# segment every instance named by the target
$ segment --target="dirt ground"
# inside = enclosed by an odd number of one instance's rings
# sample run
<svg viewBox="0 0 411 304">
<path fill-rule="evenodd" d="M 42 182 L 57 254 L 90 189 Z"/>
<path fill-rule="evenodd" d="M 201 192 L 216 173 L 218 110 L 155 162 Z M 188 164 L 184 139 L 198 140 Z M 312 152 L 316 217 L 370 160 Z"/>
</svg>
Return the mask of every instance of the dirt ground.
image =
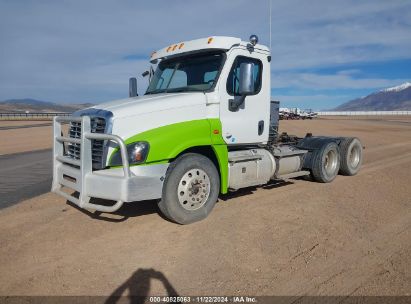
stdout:
<svg viewBox="0 0 411 304">
<path fill-rule="evenodd" d="M 42 125 L 51 123 L 51 121 L 0 121 L 0 144 L 0 154 L 6 154 L 39 150 L 53 147 L 52 146 L 52 130 L 51 126 L 42 126 Z M 15 127 L 29 126 L 33 126 L 36 125 L 41 125 L 30 128 L 17 128 Z M 5 129 L 9 127 L 11 129 Z"/>
<path fill-rule="evenodd" d="M 98 215 L 82 211 L 67 204 L 64 199 L 49 193 L 0 211 L 0 295 L 147 295 L 165 295 L 171 291 L 182 295 L 411 295 L 411 118 L 397 120 L 390 117 L 382 119 L 352 120 L 332 118 L 309 121 L 281 121 L 281 130 L 300 135 L 309 131 L 315 134 L 358 136 L 365 146 L 363 168 L 356 177 L 338 176 L 332 184 L 322 184 L 301 180 L 292 180 L 286 184 L 247 189 L 222 197 L 209 217 L 198 223 L 182 226 L 169 222 L 160 216 L 154 202 L 144 202 L 127 205 L 114 215 Z M 50 136 L 50 128 L 33 128 L 31 133 L 12 137 L 17 140 Z"/>
<path fill-rule="evenodd" d="M 52 122 L 53 121 L 49 119 L 47 120 L 0 120 L 0 127 L 15 126 L 38 125 L 41 125 L 47 123 L 51 124 Z"/>
</svg>

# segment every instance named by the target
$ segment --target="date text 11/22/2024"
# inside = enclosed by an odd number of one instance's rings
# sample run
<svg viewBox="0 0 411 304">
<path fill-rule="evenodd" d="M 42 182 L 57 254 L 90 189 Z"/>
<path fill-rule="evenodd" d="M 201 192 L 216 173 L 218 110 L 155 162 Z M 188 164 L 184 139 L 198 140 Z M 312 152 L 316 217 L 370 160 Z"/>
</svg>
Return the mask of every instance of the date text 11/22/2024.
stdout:
<svg viewBox="0 0 411 304">
<path fill-rule="evenodd" d="M 188 297 L 182 296 L 167 296 L 159 297 L 154 296 L 149 298 L 149 303 L 257 303 L 257 299 L 255 297 L 241 296 L 234 296 L 230 297 L 220 296 L 217 297 L 213 296 L 200 296 L 192 297 L 186 296 Z"/>
</svg>

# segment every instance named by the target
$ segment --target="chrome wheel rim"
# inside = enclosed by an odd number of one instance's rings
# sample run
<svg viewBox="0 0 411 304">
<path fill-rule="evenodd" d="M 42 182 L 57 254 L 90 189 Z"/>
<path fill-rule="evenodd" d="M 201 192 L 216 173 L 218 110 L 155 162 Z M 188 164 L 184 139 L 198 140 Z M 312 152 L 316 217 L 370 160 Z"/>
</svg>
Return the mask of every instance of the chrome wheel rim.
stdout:
<svg viewBox="0 0 411 304">
<path fill-rule="evenodd" d="M 333 150 L 329 150 L 325 156 L 324 167 L 327 174 L 328 175 L 334 175 L 336 171 L 338 162 L 337 152 Z"/>
<path fill-rule="evenodd" d="M 352 168 L 356 168 L 359 165 L 360 161 L 360 156 L 361 150 L 360 152 L 360 147 L 357 146 L 359 145 L 354 145 L 350 151 L 348 159 L 349 164 Z"/>
<path fill-rule="evenodd" d="M 200 169 L 191 169 L 184 174 L 180 181 L 178 185 L 177 194 L 180 205 L 185 209 L 190 211 L 199 209 L 204 205 L 208 198 L 210 193 L 210 180 L 206 172 Z"/>
</svg>

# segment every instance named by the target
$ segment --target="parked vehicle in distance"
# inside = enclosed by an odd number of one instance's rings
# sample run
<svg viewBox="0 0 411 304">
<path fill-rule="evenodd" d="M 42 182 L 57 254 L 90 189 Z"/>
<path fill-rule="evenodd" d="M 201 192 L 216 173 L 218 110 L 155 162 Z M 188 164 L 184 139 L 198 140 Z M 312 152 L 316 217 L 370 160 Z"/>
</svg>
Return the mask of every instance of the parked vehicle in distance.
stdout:
<svg viewBox="0 0 411 304">
<path fill-rule="evenodd" d="M 297 119 L 301 119 L 305 120 L 306 119 L 312 119 L 318 116 L 318 113 L 314 112 L 310 109 L 311 110 L 302 110 L 298 108 L 280 108 L 280 120 Z"/>
<path fill-rule="evenodd" d="M 144 200 L 157 200 L 159 208 L 167 218 L 181 224 L 188 224 L 205 218 L 212 210 L 220 194 L 246 187 L 263 185 L 272 181 L 311 175 L 314 181 L 325 183 L 333 181 L 338 174 L 354 175 L 359 171 L 362 160 L 362 146 L 358 138 L 313 136 L 309 134 L 303 138 L 278 133 L 279 103 L 271 100 L 270 75 L 271 54 L 267 47 L 258 43 L 258 37 L 253 34 L 247 42 L 238 38 L 216 36 L 173 44 L 153 53 L 150 60 L 157 67 L 143 74 L 151 78 L 145 96 L 137 96 L 136 79 L 130 79 L 129 98 L 101 104 L 75 113 L 69 117 L 55 117 L 54 122 L 53 176 L 52 190 L 80 207 L 106 212 L 115 212 L 126 202 L 136 202 Z M 91 197 L 116 201 L 111 205 L 92 203 Z M 64 122 L 69 124 L 68 134 L 62 133 Z M 79 193 L 72 196 L 73 190 Z"/>
</svg>

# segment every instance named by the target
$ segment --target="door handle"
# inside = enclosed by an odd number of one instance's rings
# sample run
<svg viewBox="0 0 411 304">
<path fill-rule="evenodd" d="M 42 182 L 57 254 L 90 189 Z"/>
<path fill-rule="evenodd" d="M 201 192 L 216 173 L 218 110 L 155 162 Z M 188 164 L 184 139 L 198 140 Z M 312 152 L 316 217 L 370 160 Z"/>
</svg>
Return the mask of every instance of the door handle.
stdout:
<svg viewBox="0 0 411 304">
<path fill-rule="evenodd" d="M 258 135 L 262 135 L 262 134 L 264 130 L 264 121 L 262 120 L 261 119 L 258 123 Z"/>
</svg>

